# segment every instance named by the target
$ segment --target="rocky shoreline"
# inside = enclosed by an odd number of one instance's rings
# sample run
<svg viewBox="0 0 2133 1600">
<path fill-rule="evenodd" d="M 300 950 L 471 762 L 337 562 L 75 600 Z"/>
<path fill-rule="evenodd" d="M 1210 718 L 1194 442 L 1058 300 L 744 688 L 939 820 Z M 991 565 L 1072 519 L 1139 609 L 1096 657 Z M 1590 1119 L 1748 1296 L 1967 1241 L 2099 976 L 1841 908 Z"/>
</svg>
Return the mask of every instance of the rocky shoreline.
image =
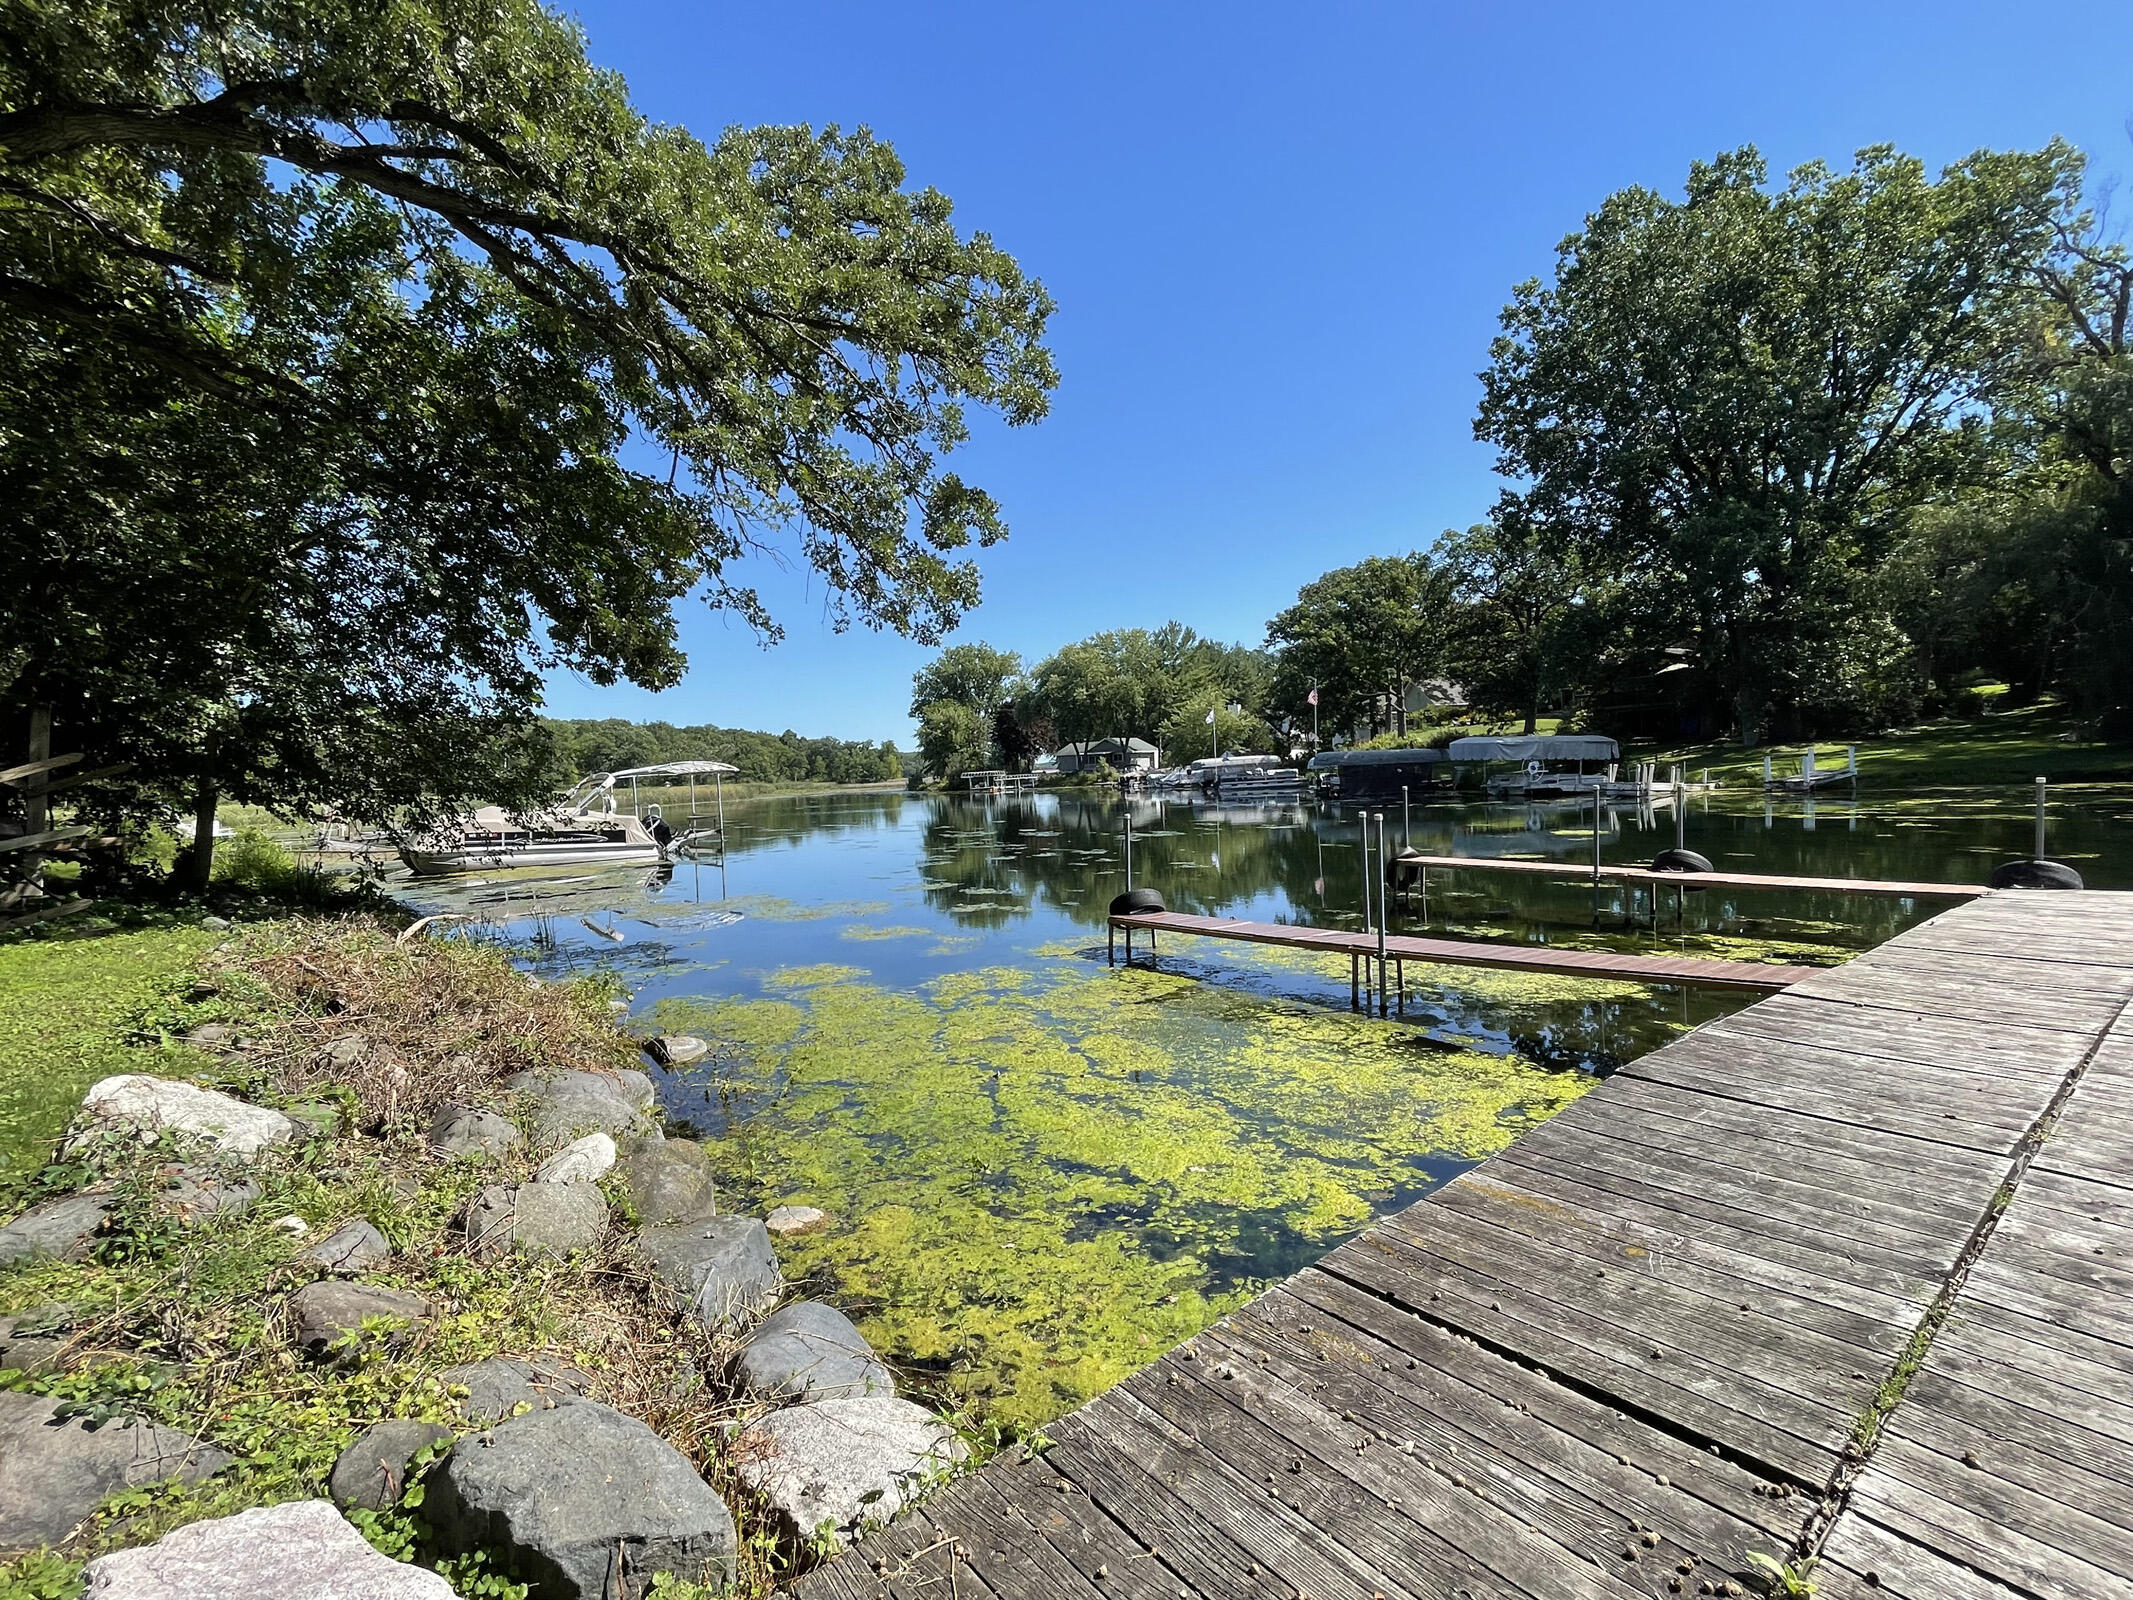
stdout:
<svg viewBox="0 0 2133 1600">
<path fill-rule="evenodd" d="M 637 1067 L 545 1064 L 485 1077 L 512 1054 L 466 1050 L 428 1061 L 365 1028 L 356 994 L 331 994 L 291 1032 L 256 1039 L 241 1022 L 196 1025 L 185 1042 L 226 1064 L 225 1087 L 129 1073 L 93 1085 L 51 1170 L 81 1179 L 0 1227 L 0 1293 L 68 1266 L 149 1254 L 167 1234 L 175 1260 L 241 1230 L 248 1258 L 273 1257 L 256 1314 L 290 1380 L 344 1384 L 351 1428 L 366 1384 L 415 1398 L 366 1422 L 304 1498 L 186 1522 L 140 1544 L 110 1508 L 141 1493 L 199 1497 L 242 1465 L 215 1420 L 96 1399 L 99 1373 L 146 1371 L 174 1342 L 126 1323 L 141 1355 L 109 1358 L 113 1319 L 59 1299 L 0 1319 L 0 1561 L 29 1549 L 80 1551 L 93 1521 L 108 1548 L 82 1571 L 87 1594 L 197 1600 L 228 1594 L 423 1596 L 470 1592 L 595 1600 L 765 1587 L 764 1572 L 838 1545 L 944 1476 L 969 1452 L 951 1425 L 899 1393 L 895 1376 L 836 1306 L 796 1296 L 782 1277 L 772 1238 L 835 1225 L 816 1207 L 783 1204 L 761 1218 L 720 1211 L 701 1147 L 662 1128 L 653 1077 Z M 656 1324 L 582 1362 L 568 1350 L 507 1348 L 442 1365 L 481 1295 L 518 1290 L 535 1271 L 565 1274 L 570 1292 L 632 1296 L 627 1314 Z M 300 1101 L 228 1092 L 230 1078 L 264 1088 L 311 1082 L 326 1091 Z M 701 1057 L 702 1040 L 644 1040 L 653 1065 Z M 394 1207 L 440 1207 L 446 1194 L 462 1198 L 427 1238 Z M 366 958 L 403 964 L 431 959 L 420 945 Z M 314 1216 L 266 1214 L 297 1193 Z M 539 980 L 512 972 L 503 981 L 539 993 Z"/>
</svg>

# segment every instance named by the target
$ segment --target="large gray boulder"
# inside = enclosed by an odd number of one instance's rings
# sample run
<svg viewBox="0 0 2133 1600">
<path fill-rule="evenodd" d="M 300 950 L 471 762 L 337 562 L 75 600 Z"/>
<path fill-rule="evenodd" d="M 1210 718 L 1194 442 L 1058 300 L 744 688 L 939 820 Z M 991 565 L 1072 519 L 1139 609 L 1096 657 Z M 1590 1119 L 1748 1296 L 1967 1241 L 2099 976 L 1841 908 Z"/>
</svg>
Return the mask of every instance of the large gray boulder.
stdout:
<svg viewBox="0 0 2133 1600">
<path fill-rule="evenodd" d="M 820 1302 L 804 1301 L 786 1306 L 765 1319 L 749 1337 L 736 1362 L 735 1374 L 746 1390 L 765 1399 L 810 1401 L 870 1395 L 894 1396 L 894 1379 L 856 1328 L 839 1310 Z"/>
<path fill-rule="evenodd" d="M 448 1104 L 433 1118 L 427 1131 L 428 1144 L 433 1152 L 448 1159 L 466 1156 L 503 1154 L 520 1144 L 522 1134 L 510 1118 L 489 1110 Z"/>
<path fill-rule="evenodd" d="M 464 1387 L 467 1392 L 459 1407 L 469 1422 L 487 1426 L 512 1415 L 523 1405 L 530 1409 L 546 1409 L 583 1394 L 590 1380 L 584 1372 L 552 1360 L 493 1357 L 443 1370 L 438 1376 L 447 1387 Z"/>
<path fill-rule="evenodd" d="M 462 1439 L 433 1481 L 424 1510 L 448 1550 L 496 1550 L 513 1576 L 529 1583 L 533 1600 L 641 1600 L 662 1570 L 692 1581 L 731 1584 L 735 1573 L 735 1533 L 730 1513 L 688 1460 L 634 1418 L 591 1401 L 571 1400 L 552 1409 L 529 1412 Z"/>
<path fill-rule="evenodd" d="M 546 1072 L 520 1072 L 506 1079 L 503 1085 L 508 1089 L 544 1098 L 583 1094 L 602 1095 L 618 1099 L 635 1110 L 650 1111 L 656 1102 L 656 1091 L 649 1076 L 642 1071 L 627 1069 L 592 1071 L 558 1069 Z"/>
<path fill-rule="evenodd" d="M 700 1146 L 690 1141 L 677 1139 L 642 1145 L 620 1162 L 621 1177 L 642 1222 L 650 1225 L 680 1222 L 715 1211 L 716 1195 L 706 1156 Z"/>
<path fill-rule="evenodd" d="M 594 1184 L 536 1182 L 515 1186 L 494 1185 L 483 1191 L 469 1206 L 466 1223 L 470 1251 L 477 1256 L 490 1260 L 516 1250 L 560 1258 L 598 1245 L 608 1229 L 607 1200 Z"/>
<path fill-rule="evenodd" d="M 85 1095 L 77 1125 L 81 1131 L 110 1126 L 147 1135 L 164 1130 L 196 1137 L 231 1157 L 246 1158 L 296 1137 L 299 1125 L 282 1113 L 186 1082 L 124 1073 L 98 1081 Z"/>
<path fill-rule="evenodd" d="M 356 1276 L 381 1266 L 392 1257 L 391 1245 L 378 1229 L 366 1219 L 357 1219 L 347 1223 L 304 1249 L 298 1259 L 336 1274 Z"/>
<path fill-rule="evenodd" d="M 535 1100 L 530 1120 L 532 1140 L 537 1148 L 553 1150 L 592 1133 L 606 1133 L 619 1144 L 656 1140 L 659 1130 L 642 1112 L 611 1094 L 576 1090 Z"/>
<path fill-rule="evenodd" d="M 0 1228 L 0 1267 L 39 1257 L 75 1262 L 86 1256 L 109 1211 L 109 1198 L 101 1195 L 77 1194 L 39 1204 Z"/>
<path fill-rule="evenodd" d="M 342 1340 L 361 1331 L 365 1319 L 378 1317 L 393 1318 L 399 1326 L 383 1338 L 386 1345 L 401 1343 L 415 1326 L 427 1318 L 431 1308 L 425 1297 L 408 1290 L 327 1279 L 304 1286 L 291 1297 L 289 1304 L 294 1340 L 312 1356 L 344 1362 L 354 1362 L 358 1352 L 353 1342 L 334 1348 Z"/>
<path fill-rule="evenodd" d="M 734 1438 L 730 1454 L 741 1480 L 762 1496 L 792 1536 L 802 1541 L 822 1537 L 838 1547 L 861 1525 L 888 1522 L 925 1486 L 948 1473 L 968 1452 L 948 1426 L 917 1405 L 893 1397 L 834 1399 L 776 1411 L 750 1425 Z"/>
<path fill-rule="evenodd" d="M 713 1215 L 676 1224 L 644 1228 L 639 1235 L 640 1245 L 663 1280 L 689 1304 L 693 1316 L 709 1330 L 716 1331 L 745 1324 L 776 1298 L 784 1281 L 762 1221 L 747 1217 Z"/>
<path fill-rule="evenodd" d="M 377 1550 L 325 1500 L 287 1502 L 179 1527 L 157 1543 L 100 1557 L 85 1569 L 86 1594 L 99 1600 L 241 1600 L 271 1596 L 286 1600 L 452 1600 L 454 1589 L 437 1573 L 397 1561 Z"/>
<path fill-rule="evenodd" d="M 173 1478 L 195 1483 L 229 1464 L 231 1457 L 179 1431 L 144 1422 L 107 1424 L 92 1430 L 79 1420 L 59 1420 L 60 1400 L 46 1396 L 0 1390 L 0 1552 L 60 1542 L 111 1493 Z"/>
<path fill-rule="evenodd" d="M 381 1511 L 397 1505 L 405 1488 L 408 1471 L 414 1456 L 423 1449 L 452 1438 L 452 1429 L 437 1423 L 394 1417 L 371 1426 L 337 1458 L 329 1476 L 329 1489 L 334 1503 L 343 1510 L 362 1509 Z"/>
</svg>

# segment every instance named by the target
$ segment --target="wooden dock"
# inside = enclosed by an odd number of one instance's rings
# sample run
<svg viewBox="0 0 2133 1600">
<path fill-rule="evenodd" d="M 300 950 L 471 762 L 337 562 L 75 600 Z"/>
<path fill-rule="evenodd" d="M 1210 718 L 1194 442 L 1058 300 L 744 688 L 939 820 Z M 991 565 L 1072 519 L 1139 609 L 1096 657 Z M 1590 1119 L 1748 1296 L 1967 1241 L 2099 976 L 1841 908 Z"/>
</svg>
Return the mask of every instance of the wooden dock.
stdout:
<svg viewBox="0 0 2133 1600">
<path fill-rule="evenodd" d="M 1127 960 L 1132 960 L 1132 933 L 1176 934 L 1309 950 L 1350 957 L 1352 1000 L 1359 1000 L 1367 967 L 1380 959 L 1400 972 L 1395 981 L 1404 991 L 1404 963 L 1449 965 L 1656 984 L 1720 988 L 1766 994 L 1775 994 L 1821 973 L 1821 968 L 1584 950 L 1472 940 L 1389 935 L 1381 943 L 1375 933 L 1245 921 L 1166 912 L 1110 916 L 1112 959 L 1116 960 L 1115 934 L 1125 932 Z M 1389 984 L 1377 984 L 1381 1006 Z"/>
<path fill-rule="evenodd" d="M 1395 864 L 1422 870 L 1463 870 L 1495 872 L 1586 883 L 1594 881 L 1631 886 L 1810 893 L 1842 893 L 1889 898 L 1920 899 L 1971 899 L 1992 892 L 1986 884 L 1771 875 L 1714 871 L 1706 873 L 1661 872 L 1638 866 L 1581 864 L 1567 860 L 1540 860 L 1460 856 L 1421 855 L 1400 857 Z"/>
<path fill-rule="evenodd" d="M 1639 1060 L 1504 1152 L 1366 1232 L 1057 1424 L 1041 1456 L 993 1461 L 795 1585 L 803 1597 L 1005 1600 L 1438 1600 L 1758 1594 L 1750 1555 L 1815 1562 L 1823 1600 L 2039 1600 L 2133 1594 L 2133 895 L 2001 894 L 1950 910 L 1844 967 L 1823 972 Z"/>
</svg>

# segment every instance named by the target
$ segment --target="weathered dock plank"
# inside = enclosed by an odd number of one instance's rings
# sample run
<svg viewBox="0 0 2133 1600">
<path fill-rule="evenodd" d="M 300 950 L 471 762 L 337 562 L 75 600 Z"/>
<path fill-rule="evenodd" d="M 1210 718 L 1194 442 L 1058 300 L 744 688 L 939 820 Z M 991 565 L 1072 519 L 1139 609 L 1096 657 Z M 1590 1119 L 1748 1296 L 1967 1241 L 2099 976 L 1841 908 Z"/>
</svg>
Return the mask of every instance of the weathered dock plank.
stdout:
<svg viewBox="0 0 2133 1600">
<path fill-rule="evenodd" d="M 1911 899 L 1969 899 L 1991 893 L 1986 884 L 1750 874 L 1722 871 L 1687 874 L 1626 865 L 1602 865 L 1597 869 L 1574 861 L 1465 856 L 1420 855 L 1398 858 L 1403 865 L 1437 871 L 1477 871 L 1588 882 L 1597 876 L 1601 882 L 1642 887 L 1667 886 L 1692 889 L 1810 893 L 1822 892 Z"/>
<path fill-rule="evenodd" d="M 998 1600 L 1247 1596 L 1347 1600 L 1700 1594 L 1749 1581 L 1748 1556 L 1819 1557 L 1818 1594 L 1948 1600 L 2133 1596 L 2133 938 L 2133 895 L 2036 894 L 1973 899 L 1839 970 L 1801 974 L 1780 993 L 1641 1059 L 1501 1154 L 1370 1229 L 1060 1423 L 1041 1459 L 992 1464 L 796 1585 L 803 1596 L 984 1594 Z"/>
<path fill-rule="evenodd" d="M 1130 935 L 1134 930 L 1320 951 L 1370 961 L 1448 965 L 1677 986 L 1723 988 L 1758 993 L 1778 993 L 1826 970 L 1809 967 L 1570 949 L 1469 940 L 1388 935 L 1381 942 L 1376 934 L 1163 912 L 1111 915 L 1109 928 Z"/>
</svg>

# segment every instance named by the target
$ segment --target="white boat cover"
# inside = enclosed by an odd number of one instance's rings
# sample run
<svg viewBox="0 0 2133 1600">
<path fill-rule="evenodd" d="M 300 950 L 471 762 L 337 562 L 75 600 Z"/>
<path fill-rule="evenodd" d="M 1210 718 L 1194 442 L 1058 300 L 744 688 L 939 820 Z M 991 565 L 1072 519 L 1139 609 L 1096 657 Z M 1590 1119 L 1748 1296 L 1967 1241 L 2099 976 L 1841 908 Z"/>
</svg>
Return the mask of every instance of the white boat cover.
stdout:
<svg viewBox="0 0 2133 1600">
<path fill-rule="evenodd" d="M 1455 739 L 1446 747 L 1449 758 L 1456 762 L 1513 761 L 1614 761 L 1620 757 L 1618 742 L 1607 736 L 1583 734 L 1577 735 L 1490 737 L 1475 736 Z"/>
<path fill-rule="evenodd" d="M 639 779 L 650 777 L 680 777 L 736 774 L 739 769 L 733 765 L 706 759 L 678 761 L 618 771 L 608 775 L 616 780 Z"/>
</svg>

